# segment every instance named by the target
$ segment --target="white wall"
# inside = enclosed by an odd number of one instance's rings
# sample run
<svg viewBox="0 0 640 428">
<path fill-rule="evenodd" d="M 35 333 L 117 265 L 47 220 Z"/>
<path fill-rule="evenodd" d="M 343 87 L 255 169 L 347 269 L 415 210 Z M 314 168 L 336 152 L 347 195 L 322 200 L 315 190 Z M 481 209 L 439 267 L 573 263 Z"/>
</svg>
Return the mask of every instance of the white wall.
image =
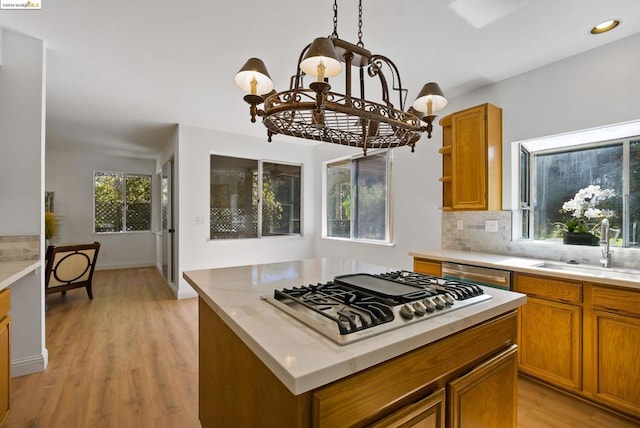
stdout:
<svg viewBox="0 0 640 428">
<path fill-rule="evenodd" d="M 154 266 L 156 262 L 156 245 L 154 232 L 158 227 L 158 205 L 152 200 L 152 232 L 97 234 L 93 233 L 93 171 L 105 171 L 152 175 L 153 185 L 157 187 L 156 174 L 156 160 L 115 156 L 99 154 L 46 150 L 46 173 L 45 190 L 54 192 L 54 207 L 56 215 L 61 217 L 58 234 L 53 241 L 59 243 L 100 241 L 101 247 L 96 266 L 97 269 L 104 269 L 146 266 Z M 153 195 L 157 198 L 157 193 L 152 188 Z"/>
<path fill-rule="evenodd" d="M 503 108 L 503 208 L 508 209 L 511 205 L 511 142 L 640 119 L 640 38 L 638 34 L 489 86 L 451 100 L 446 111 L 451 112 L 488 102 Z"/>
<path fill-rule="evenodd" d="M 317 208 L 313 197 L 318 173 L 313 164 L 313 144 L 288 143 L 285 137 L 275 136 L 272 143 L 259 139 L 183 125 L 179 125 L 179 147 L 175 161 L 179 178 L 177 195 L 180 214 L 177 225 L 179 252 L 177 276 L 179 280 L 178 298 L 195 296 L 194 292 L 181 276 L 185 270 L 265 263 L 314 257 L 313 245 L 316 234 L 315 228 Z M 258 239 L 216 240 L 209 241 L 209 224 L 210 158 L 211 154 L 303 164 L 303 237 L 275 237 Z M 196 225 L 196 217 L 202 217 L 205 222 L 200 225 Z"/>
<path fill-rule="evenodd" d="M 3 45 L 3 64 L 0 68 L 0 144 L 1 148 L 0 165 L 0 233 L 18 235 L 39 234 L 42 216 L 40 196 L 41 190 L 41 173 L 40 175 L 44 109 L 43 101 L 44 83 L 43 79 L 44 57 L 43 41 L 10 31 L 4 30 Z"/>
<path fill-rule="evenodd" d="M 44 232 L 43 219 L 44 200 L 42 167 L 44 158 L 45 79 L 46 61 L 43 41 L 7 30 L 1 30 L 2 58 L 0 72 L 0 235 L 34 235 L 42 237 Z M 34 275 L 29 275 L 11 286 L 12 348 L 12 377 L 44 370 L 47 363 L 47 351 L 45 347 L 43 275 L 39 268 Z M 43 243 L 41 238 L 40 255 L 43 260 Z"/>
</svg>

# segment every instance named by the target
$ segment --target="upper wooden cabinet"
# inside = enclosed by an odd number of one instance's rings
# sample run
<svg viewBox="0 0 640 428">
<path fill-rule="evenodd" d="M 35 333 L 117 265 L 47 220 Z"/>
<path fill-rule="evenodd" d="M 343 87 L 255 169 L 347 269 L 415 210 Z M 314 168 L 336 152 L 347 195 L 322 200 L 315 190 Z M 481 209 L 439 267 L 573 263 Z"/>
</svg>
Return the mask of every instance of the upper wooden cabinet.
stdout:
<svg viewBox="0 0 640 428">
<path fill-rule="evenodd" d="M 443 145 L 439 152 L 443 155 L 443 175 L 440 180 L 443 184 L 443 210 L 502 210 L 502 109 L 490 104 L 484 104 L 457 112 L 442 118 L 439 123 L 443 128 Z"/>
</svg>

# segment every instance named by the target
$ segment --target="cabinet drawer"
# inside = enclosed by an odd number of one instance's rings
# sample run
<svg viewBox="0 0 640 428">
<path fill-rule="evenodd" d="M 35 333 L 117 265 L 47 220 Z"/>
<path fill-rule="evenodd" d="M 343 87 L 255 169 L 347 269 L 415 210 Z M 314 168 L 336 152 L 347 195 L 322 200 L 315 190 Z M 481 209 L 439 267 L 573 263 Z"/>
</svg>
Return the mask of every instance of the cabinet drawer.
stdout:
<svg viewBox="0 0 640 428">
<path fill-rule="evenodd" d="M 441 262 L 430 261 L 422 259 L 414 259 L 414 264 L 413 268 L 415 272 L 420 273 L 437 276 L 439 277 L 442 275 L 441 268 Z"/>
<path fill-rule="evenodd" d="M 560 301 L 571 303 L 582 303 L 582 283 L 545 277 L 532 276 L 523 274 L 515 274 L 514 291 L 520 292 L 529 295 Z"/>
<path fill-rule="evenodd" d="M 4 318 L 8 313 L 10 309 L 10 290 L 11 289 L 7 288 L 0 292 L 0 319 Z"/>
<path fill-rule="evenodd" d="M 640 292 L 628 290 L 610 288 L 606 287 L 594 286 L 592 290 L 592 304 L 595 309 L 602 309 L 629 314 L 633 316 L 640 316 Z"/>
</svg>

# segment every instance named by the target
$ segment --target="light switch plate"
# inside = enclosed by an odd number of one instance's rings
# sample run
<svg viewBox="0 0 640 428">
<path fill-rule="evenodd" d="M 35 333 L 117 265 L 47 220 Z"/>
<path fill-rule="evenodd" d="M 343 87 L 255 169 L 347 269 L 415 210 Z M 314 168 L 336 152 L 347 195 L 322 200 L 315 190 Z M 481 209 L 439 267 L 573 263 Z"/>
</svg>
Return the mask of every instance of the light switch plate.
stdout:
<svg viewBox="0 0 640 428">
<path fill-rule="evenodd" d="M 457 228 L 457 230 L 463 230 L 463 220 L 457 220 L 456 224 Z"/>
<path fill-rule="evenodd" d="M 498 232 L 498 220 L 485 220 L 485 232 L 490 232 L 494 233 Z"/>
</svg>

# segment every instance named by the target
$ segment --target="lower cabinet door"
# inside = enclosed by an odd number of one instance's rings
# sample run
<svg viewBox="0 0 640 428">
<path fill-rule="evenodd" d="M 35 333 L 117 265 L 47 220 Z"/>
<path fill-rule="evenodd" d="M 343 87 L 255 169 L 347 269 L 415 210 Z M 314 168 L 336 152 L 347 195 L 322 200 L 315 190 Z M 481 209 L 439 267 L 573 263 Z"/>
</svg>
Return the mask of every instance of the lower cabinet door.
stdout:
<svg viewBox="0 0 640 428">
<path fill-rule="evenodd" d="M 447 390 L 448 420 L 447 426 L 454 428 L 516 427 L 517 421 L 517 356 L 518 348 L 516 344 L 464 375 L 448 383 Z"/>
<path fill-rule="evenodd" d="M 433 393 L 427 397 L 417 402 L 408 405 L 372 425 L 373 428 L 444 428 L 445 414 L 445 389 L 443 388 Z"/>
<path fill-rule="evenodd" d="M 592 367 L 596 371 L 592 375 L 595 381 L 595 391 L 591 391 L 595 398 L 613 407 L 640 418 L 640 318 L 637 318 L 599 311 L 593 311 L 593 321 L 592 332 L 594 343 L 595 363 Z"/>
<path fill-rule="evenodd" d="M 531 297 L 528 297 L 526 304 L 519 309 L 519 332 L 518 343 L 520 347 L 519 354 L 520 369 L 522 372 L 570 389 L 580 390 L 582 386 L 581 378 L 582 370 L 582 308 L 578 306 Z"/>
<path fill-rule="evenodd" d="M 0 322 L 0 425 L 1 427 L 9 411 L 10 397 L 10 367 L 11 363 L 10 346 L 10 316 L 5 316 Z"/>
</svg>

